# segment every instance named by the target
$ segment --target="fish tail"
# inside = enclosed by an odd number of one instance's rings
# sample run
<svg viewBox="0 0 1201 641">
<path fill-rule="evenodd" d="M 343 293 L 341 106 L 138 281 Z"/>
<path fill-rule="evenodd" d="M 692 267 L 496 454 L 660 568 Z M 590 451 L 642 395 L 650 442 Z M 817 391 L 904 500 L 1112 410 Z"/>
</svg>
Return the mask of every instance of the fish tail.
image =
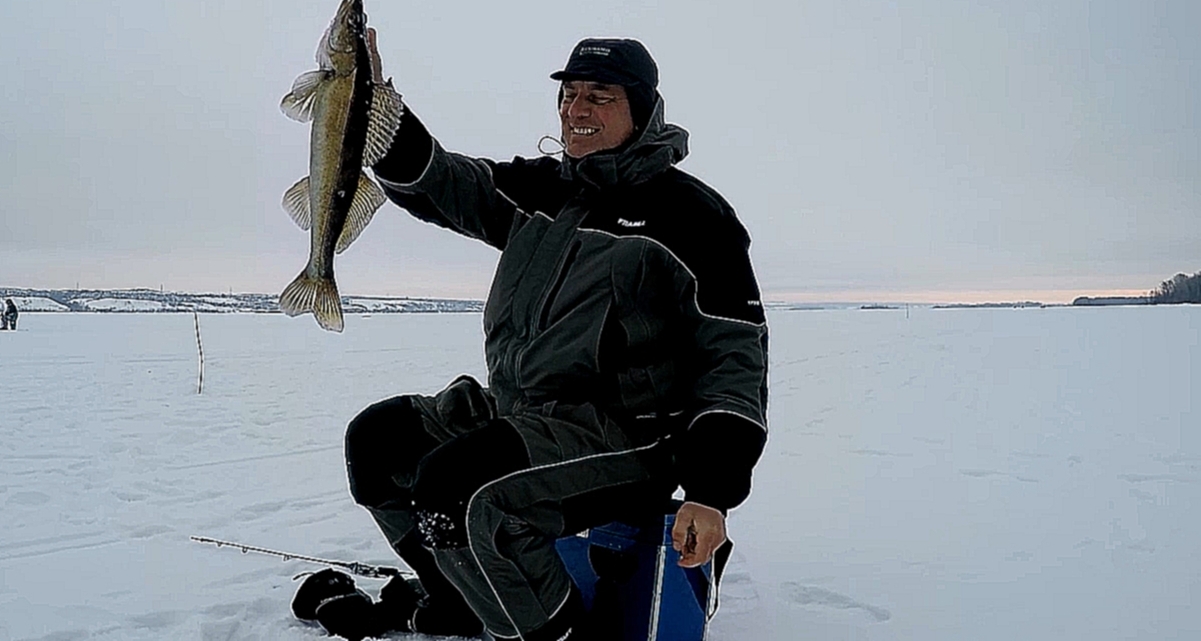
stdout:
<svg viewBox="0 0 1201 641">
<path fill-rule="evenodd" d="M 343 315 L 337 285 L 332 278 L 313 278 L 302 272 L 293 282 L 286 287 L 280 296 L 279 304 L 282 311 L 289 316 L 295 316 L 306 313 L 313 313 L 319 325 L 324 329 L 340 333 L 344 327 Z"/>
</svg>

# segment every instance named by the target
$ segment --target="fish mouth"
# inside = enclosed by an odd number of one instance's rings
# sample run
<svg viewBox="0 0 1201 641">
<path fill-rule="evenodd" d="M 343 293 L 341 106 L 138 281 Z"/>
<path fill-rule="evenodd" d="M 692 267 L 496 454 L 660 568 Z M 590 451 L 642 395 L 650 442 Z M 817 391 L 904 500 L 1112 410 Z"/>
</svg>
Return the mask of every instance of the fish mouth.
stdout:
<svg viewBox="0 0 1201 641">
<path fill-rule="evenodd" d="M 367 21 L 367 17 L 364 12 L 362 0 L 342 0 L 342 1 L 330 27 L 331 35 L 329 39 L 329 50 L 341 53 L 354 53 L 357 45 L 356 38 L 364 34 Z"/>
</svg>

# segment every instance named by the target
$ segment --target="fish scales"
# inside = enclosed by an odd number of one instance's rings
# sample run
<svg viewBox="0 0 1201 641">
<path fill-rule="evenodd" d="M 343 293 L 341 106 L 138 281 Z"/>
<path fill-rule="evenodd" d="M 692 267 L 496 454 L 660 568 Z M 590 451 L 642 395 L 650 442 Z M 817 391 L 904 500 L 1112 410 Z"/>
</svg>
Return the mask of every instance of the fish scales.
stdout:
<svg viewBox="0 0 1201 641">
<path fill-rule="evenodd" d="M 363 171 L 364 166 L 374 164 L 387 149 L 398 126 L 404 108 L 390 83 L 377 83 L 372 75 L 371 54 L 366 35 L 366 20 L 361 0 L 344 0 L 318 48 L 319 69 L 300 76 L 280 106 L 288 116 L 303 122 L 311 122 L 309 174 L 285 193 L 283 206 L 302 228 L 310 231 L 310 257 L 303 271 L 280 295 L 280 309 L 291 316 L 312 312 L 321 328 L 341 332 L 344 326 L 340 300 L 334 275 L 334 256 L 347 248 L 359 235 L 386 199 L 381 189 Z"/>
</svg>

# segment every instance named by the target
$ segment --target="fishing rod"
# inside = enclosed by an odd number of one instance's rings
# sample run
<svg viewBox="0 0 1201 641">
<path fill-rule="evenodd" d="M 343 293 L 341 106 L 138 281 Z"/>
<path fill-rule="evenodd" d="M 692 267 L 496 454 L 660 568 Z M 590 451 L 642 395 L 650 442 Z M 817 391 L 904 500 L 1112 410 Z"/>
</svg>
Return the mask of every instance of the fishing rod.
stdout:
<svg viewBox="0 0 1201 641">
<path fill-rule="evenodd" d="M 190 536 L 191 541 L 203 544 L 212 544 L 218 548 L 229 547 L 240 550 L 244 554 L 251 552 L 277 557 L 285 561 L 297 560 L 345 569 L 357 576 L 369 578 L 383 579 L 399 576 L 407 578 L 416 577 L 415 573 L 388 566 L 378 566 L 356 562 L 347 562 L 327 559 L 279 551 L 206 537 Z"/>
</svg>

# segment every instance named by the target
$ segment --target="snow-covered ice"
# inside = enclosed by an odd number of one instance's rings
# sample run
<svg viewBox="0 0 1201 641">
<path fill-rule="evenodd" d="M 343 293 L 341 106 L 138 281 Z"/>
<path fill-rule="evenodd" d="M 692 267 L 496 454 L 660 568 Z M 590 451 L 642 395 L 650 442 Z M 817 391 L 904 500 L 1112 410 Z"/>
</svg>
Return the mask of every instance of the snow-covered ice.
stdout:
<svg viewBox="0 0 1201 641">
<path fill-rule="evenodd" d="M 710 638 L 716 641 L 818 639 L 1088 639 L 1201 639 L 1201 377 L 1201 307 L 956 310 L 772 312 L 771 438 L 749 502 L 731 514 L 730 531 L 737 543 Z M 200 316 L 205 358 L 204 393 L 196 395 L 197 355 L 191 314 L 25 314 L 19 331 L 0 335 L 0 639 L 321 639 L 322 632 L 291 619 L 292 576 L 313 566 L 190 543 L 188 535 L 203 535 L 311 555 L 381 564 L 396 562 L 366 513 L 349 498 L 341 452 L 344 425 L 364 406 L 395 393 L 436 391 L 461 372 L 484 376 L 479 314 L 351 316 L 342 336 L 322 332 L 307 318 L 241 314 Z"/>
</svg>

